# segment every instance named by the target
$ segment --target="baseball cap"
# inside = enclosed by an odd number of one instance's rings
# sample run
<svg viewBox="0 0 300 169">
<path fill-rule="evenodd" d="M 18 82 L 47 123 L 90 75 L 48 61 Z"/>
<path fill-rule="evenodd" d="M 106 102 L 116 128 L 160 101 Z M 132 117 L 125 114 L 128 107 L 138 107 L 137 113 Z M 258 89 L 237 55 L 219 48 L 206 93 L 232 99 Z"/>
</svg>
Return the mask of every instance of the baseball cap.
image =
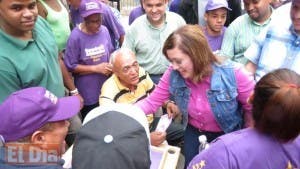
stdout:
<svg viewBox="0 0 300 169">
<path fill-rule="evenodd" d="M 205 11 L 209 11 L 221 8 L 225 8 L 231 11 L 232 9 L 228 7 L 228 3 L 227 0 L 208 0 L 207 4 L 205 8 Z"/>
<path fill-rule="evenodd" d="M 31 134 L 49 122 L 54 122 L 68 119 L 72 117 L 79 112 L 80 108 L 80 99 L 76 96 L 72 96 L 68 97 L 58 98 L 53 94 L 49 91 L 42 87 L 31 87 L 12 93 L 0 106 L 0 115 L 1 119 L 0 128 L 0 133 L 4 142 L 15 141 Z"/>
<path fill-rule="evenodd" d="M 80 4 L 79 11 L 80 15 L 84 18 L 90 15 L 98 13 L 103 13 L 102 7 L 98 1 L 99 0 L 82 0 Z"/>
<path fill-rule="evenodd" d="M 81 128 L 78 132 L 75 139 L 72 155 L 72 168 L 77 169 L 87 168 L 92 169 L 149 169 L 151 164 L 150 155 L 150 150 L 149 131 L 147 119 L 142 110 L 132 105 L 122 104 L 112 104 L 110 105 L 103 105 L 92 110 L 86 117 Z"/>
</svg>

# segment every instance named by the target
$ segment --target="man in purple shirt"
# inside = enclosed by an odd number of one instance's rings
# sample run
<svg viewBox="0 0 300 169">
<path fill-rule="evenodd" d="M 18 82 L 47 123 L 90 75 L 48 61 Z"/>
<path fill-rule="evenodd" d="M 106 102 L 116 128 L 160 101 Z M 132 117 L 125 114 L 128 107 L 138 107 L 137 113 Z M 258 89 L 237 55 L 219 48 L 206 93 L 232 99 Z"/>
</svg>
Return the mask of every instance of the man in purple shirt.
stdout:
<svg viewBox="0 0 300 169">
<path fill-rule="evenodd" d="M 253 106 L 253 118 L 255 122 L 254 128 L 249 128 L 241 130 L 219 137 L 211 144 L 209 148 L 203 151 L 193 159 L 189 165 L 188 169 L 238 169 L 293 169 L 300 168 L 300 127 L 299 123 L 300 119 L 300 105 L 299 107 L 300 97 L 299 89 L 300 83 L 300 76 L 294 71 L 286 69 L 278 69 L 262 77 L 255 87 L 254 93 L 249 99 Z"/>
<path fill-rule="evenodd" d="M 227 14 L 228 10 L 231 11 L 231 10 L 228 6 L 227 0 L 208 0 L 207 4 L 205 8 L 206 11 L 204 15 L 204 19 L 206 22 L 206 26 L 204 26 L 203 30 L 210 46 L 213 52 L 217 52 L 221 47 L 223 39 L 224 33 L 226 29 L 224 26 L 225 23 L 227 18 Z"/>
<path fill-rule="evenodd" d="M 110 8 L 105 4 L 99 1 L 98 2 L 101 7 L 103 12 L 102 17 L 102 25 L 106 26 L 107 30 L 108 29 L 111 39 L 112 45 L 113 45 L 115 49 L 120 47 L 122 45 L 125 33 L 125 31 L 123 27 L 116 17 L 115 16 Z M 76 26 L 83 22 L 83 18 L 81 17 L 78 9 L 81 2 L 81 0 L 69 0 L 70 7 L 70 11 L 71 19 L 73 25 Z"/>
<path fill-rule="evenodd" d="M 88 112 L 99 105 L 98 100 L 103 82 L 107 79 L 107 76 L 111 74 L 112 66 L 108 63 L 110 54 L 113 50 L 113 46 L 110 44 L 111 40 L 107 28 L 101 24 L 101 16 L 104 12 L 97 0 L 82 0 L 81 4 L 79 8 L 80 15 L 84 18 L 84 21 L 74 28 L 68 40 L 64 60 L 65 64 L 69 70 L 73 73 L 74 77 L 75 84 L 79 92 L 84 99 L 84 106 L 81 112 L 82 118 L 84 118 Z"/>
</svg>

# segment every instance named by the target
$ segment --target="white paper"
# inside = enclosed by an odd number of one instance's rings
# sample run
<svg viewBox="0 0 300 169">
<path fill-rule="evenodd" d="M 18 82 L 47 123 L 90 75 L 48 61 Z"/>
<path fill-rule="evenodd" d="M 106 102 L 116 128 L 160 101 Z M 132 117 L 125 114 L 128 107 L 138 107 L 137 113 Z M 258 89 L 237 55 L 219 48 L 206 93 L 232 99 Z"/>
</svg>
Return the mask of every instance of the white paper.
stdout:
<svg viewBox="0 0 300 169">
<path fill-rule="evenodd" d="M 172 121 L 172 118 L 170 118 L 169 119 L 168 114 L 163 115 L 161 116 L 157 126 L 156 129 L 156 131 L 163 132 L 165 132 L 167 128 L 168 128 Z"/>
</svg>

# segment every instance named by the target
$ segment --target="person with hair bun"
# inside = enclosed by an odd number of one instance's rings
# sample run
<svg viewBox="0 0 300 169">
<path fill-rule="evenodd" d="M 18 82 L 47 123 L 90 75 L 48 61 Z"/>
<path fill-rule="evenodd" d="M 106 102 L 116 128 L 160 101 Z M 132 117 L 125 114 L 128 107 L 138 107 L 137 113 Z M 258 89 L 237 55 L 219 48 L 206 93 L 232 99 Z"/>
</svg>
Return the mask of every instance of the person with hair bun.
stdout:
<svg viewBox="0 0 300 169">
<path fill-rule="evenodd" d="M 195 168 L 208 169 L 222 168 L 225 169 L 239 169 L 237 168 L 250 169 L 256 168 L 263 169 L 291 169 L 300 168 L 300 109 L 300 75 L 293 71 L 288 69 L 278 69 L 262 77 L 255 87 L 253 95 L 248 99 L 253 105 L 253 110 L 254 128 L 249 128 L 231 133 L 220 137 L 215 140 L 208 149 L 203 151 L 193 159 L 188 168 L 189 169 Z"/>
</svg>

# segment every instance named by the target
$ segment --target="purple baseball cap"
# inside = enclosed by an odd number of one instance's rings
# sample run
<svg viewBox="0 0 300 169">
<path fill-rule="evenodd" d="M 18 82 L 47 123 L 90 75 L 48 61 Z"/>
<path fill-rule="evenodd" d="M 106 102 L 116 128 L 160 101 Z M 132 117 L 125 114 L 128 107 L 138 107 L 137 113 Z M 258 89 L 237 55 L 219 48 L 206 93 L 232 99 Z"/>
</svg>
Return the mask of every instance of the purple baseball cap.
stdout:
<svg viewBox="0 0 300 169">
<path fill-rule="evenodd" d="M 68 119 L 72 117 L 78 113 L 80 109 L 80 99 L 76 96 L 72 96 L 68 97 L 58 98 L 53 94 L 49 91 L 42 87 L 31 87 L 33 88 L 28 88 L 12 93 L 0 106 L 0 115 L 1 119 L 0 128 L 0 134 L 5 142 L 15 141 L 31 134 L 49 122 L 54 122 Z"/>
<path fill-rule="evenodd" d="M 228 3 L 227 0 L 208 0 L 207 4 L 205 8 L 205 11 L 209 11 L 221 8 L 225 8 L 231 11 L 232 9 L 228 7 Z"/>
<path fill-rule="evenodd" d="M 79 11 L 80 15 L 84 18 L 90 15 L 98 13 L 103 13 L 102 7 L 98 1 L 99 0 L 82 0 L 80 4 Z"/>
</svg>

